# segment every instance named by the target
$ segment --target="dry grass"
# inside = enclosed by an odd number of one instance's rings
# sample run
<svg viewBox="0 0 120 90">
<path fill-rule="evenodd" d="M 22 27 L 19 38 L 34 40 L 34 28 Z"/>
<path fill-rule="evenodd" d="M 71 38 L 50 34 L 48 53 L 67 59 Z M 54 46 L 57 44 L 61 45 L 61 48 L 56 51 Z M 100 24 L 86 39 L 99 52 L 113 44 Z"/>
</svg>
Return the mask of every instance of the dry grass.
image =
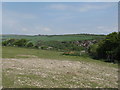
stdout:
<svg viewBox="0 0 120 90">
<path fill-rule="evenodd" d="M 89 62 L 88 63 L 83 61 L 73 61 L 61 60 L 63 61 L 57 60 L 42 59 L 36 58 L 29 58 L 27 59 L 3 59 L 3 87 L 25 88 L 30 87 L 35 88 L 58 88 L 56 87 L 63 88 L 103 88 L 117 88 L 118 84 L 117 82 L 118 78 L 118 69 L 114 67 L 107 66 L 95 63 Z"/>
</svg>

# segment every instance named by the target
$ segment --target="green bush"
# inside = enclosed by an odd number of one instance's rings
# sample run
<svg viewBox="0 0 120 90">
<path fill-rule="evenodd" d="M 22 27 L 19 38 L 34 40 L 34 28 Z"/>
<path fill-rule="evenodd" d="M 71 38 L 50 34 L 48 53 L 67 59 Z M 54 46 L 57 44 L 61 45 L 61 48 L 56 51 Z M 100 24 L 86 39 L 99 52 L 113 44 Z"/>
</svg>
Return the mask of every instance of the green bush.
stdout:
<svg viewBox="0 0 120 90">
<path fill-rule="evenodd" d="M 24 47 L 28 41 L 29 40 L 23 39 L 9 39 L 2 42 L 3 47 L 4 46 L 15 46 Z"/>
<path fill-rule="evenodd" d="M 98 55 L 97 50 L 99 46 L 98 43 L 96 44 L 94 44 L 89 47 L 88 51 L 90 55 L 94 58 L 98 58 Z"/>
<path fill-rule="evenodd" d="M 26 45 L 26 47 L 33 47 L 34 46 L 32 42 L 28 42 Z"/>
<path fill-rule="evenodd" d="M 25 47 L 27 42 L 29 41 L 25 39 L 21 39 L 16 41 L 15 40 L 14 45 L 15 45 L 19 47 Z"/>
<path fill-rule="evenodd" d="M 8 42 L 7 44 L 7 41 L 3 41 L 2 44 L 2 46 L 7 46 Z"/>
<path fill-rule="evenodd" d="M 10 39 L 6 40 L 2 42 L 2 46 L 13 46 L 15 41 L 17 40 L 15 39 Z"/>
<path fill-rule="evenodd" d="M 119 57 L 120 51 L 120 33 L 114 32 L 109 34 L 108 34 L 105 39 L 96 44 L 92 45 L 89 49 L 89 51 L 90 55 L 98 59 L 105 59 L 110 62 L 114 62 L 116 60 L 120 60 L 120 55 Z"/>
</svg>

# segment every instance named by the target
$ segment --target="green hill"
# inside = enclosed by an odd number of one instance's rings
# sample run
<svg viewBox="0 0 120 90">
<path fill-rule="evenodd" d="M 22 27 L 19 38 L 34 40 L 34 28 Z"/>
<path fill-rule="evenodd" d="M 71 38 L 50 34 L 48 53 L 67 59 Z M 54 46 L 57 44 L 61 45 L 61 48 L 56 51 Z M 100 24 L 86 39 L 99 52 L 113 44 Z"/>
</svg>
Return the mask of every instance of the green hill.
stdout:
<svg viewBox="0 0 120 90">
<path fill-rule="evenodd" d="M 17 39 L 21 39 L 22 38 L 27 39 L 33 42 L 35 42 L 39 40 L 46 41 L 69 41 L 80 40 L 78 41 L 87 40 L 92 40 L 96 39 L 94 40 L 99 39 L 103 39 L 104 37 L 104 35 L 100 35 L 86 34 L 68 34 L 66 35 L 33 35 L 35 36 L 29 35 L 2 35 L 2 40 L 10 39 L 14 38 Z"/>
</svg>

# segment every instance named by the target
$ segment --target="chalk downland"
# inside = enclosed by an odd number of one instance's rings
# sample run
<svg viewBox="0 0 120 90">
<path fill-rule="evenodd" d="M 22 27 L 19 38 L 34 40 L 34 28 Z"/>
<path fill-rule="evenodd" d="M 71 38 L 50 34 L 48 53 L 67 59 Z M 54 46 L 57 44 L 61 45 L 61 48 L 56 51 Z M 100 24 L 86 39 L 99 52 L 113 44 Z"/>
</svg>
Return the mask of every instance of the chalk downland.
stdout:
<svg viewBox="0 0 120 90">
<path fill-rule="evenodd" d="M 4 58 L 3 61 L 3 87 L 6 88 L 47 88 L 117 88 L 118 84 L 117 82 L 118 78 L 118 69 L 114 67 L 111 67 L 95 63 L 89 62 L 80 61 L 56 60 L 44 59 L 36 58 L 18 59 L 14 58 L 8 59 Z"/>
</svg>

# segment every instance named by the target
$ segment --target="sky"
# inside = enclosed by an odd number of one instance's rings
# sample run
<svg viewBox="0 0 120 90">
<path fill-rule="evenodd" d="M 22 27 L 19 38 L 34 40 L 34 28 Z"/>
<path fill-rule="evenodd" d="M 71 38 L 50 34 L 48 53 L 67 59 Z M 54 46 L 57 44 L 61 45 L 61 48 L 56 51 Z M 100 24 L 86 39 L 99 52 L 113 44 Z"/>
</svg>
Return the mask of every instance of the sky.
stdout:
<svg viewBox="0 0 120 90">
<path fill-rule="evenodd" d="M 116 2 L 3 2 L 2 5 L 2 34 L 11 34 L 34 35 L 41 34 L 46 35 L 50 35 L 57 34 L 55 35 L 66 34 L 78 34 L 82 33 L 101 34 L 108 34 L 115 31 L 118 31 L 118 3 Z"/>
</svg>

